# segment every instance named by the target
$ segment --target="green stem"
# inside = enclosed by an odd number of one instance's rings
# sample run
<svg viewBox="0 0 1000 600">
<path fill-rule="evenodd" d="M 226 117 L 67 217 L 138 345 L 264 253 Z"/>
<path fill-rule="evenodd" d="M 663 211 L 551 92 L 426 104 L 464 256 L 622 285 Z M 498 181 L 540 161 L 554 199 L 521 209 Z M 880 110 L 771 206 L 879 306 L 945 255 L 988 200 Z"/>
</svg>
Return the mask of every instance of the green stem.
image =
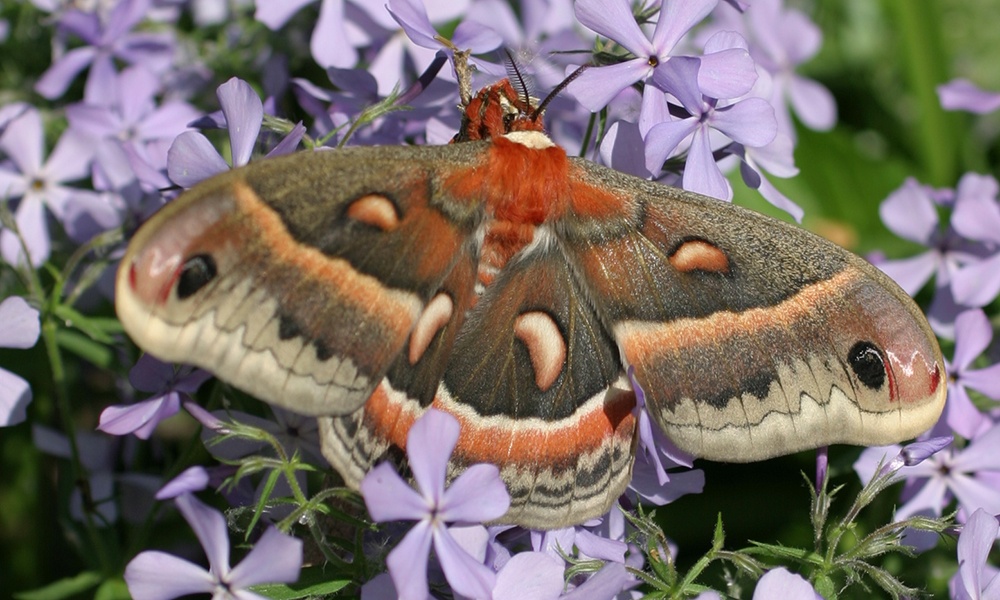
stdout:
<svg viewBox="0 0 1000 600">
<path fill-rule="evenodd" d="M 47 306 L 42 327 L 42 334 L 52 374 L 53 390 L 57 408 L 70 448 L 70 459 L 71 475 L 75 485 L 84 488 L 89 475 L 80 458 L 81 454 L 75 431 L 72 407 L 67 389 L 65 369 L 57 339 L 58 326 L 51 306 Z M 94 520 L 93 507 L 90 496 L 86 489 L 80 489 L 84 492 L 83 513 L 83 523 L 102 572 L 111 573 L 111 561 Z M 52 302 L 57 302 L 58 296 L 52 295 Z"/>
</svg>

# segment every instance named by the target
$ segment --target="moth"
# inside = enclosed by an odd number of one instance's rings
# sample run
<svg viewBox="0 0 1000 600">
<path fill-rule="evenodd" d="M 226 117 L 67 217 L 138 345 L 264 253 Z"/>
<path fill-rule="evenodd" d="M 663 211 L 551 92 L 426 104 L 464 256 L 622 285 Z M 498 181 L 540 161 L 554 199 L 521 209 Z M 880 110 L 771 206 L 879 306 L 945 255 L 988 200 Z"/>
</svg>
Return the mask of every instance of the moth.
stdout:
<svg viewBox="0 0 1000 600">
<path fill-rule="evenodd" d="M 504 522 L 545 529 L 575 524 L 605 513 L 630 481 L 636 441 L 636 396 L 626 370 L 632 369 L 653 420 L 678 447 L 696 457 L 733 462 L 755 461 L 834 443 L 881 446 L 913 437 L 935 424 L 946 396 L 943 361 L 935 338 L 914 302 L 870 263 L 802 229 L 723 202 L 626 175 L 568 154 L 544 135 L 540 108 L 504 80 L 465 100 L 462 128 L 455 143 L 443 146 L 358 147 L 302 153 L 253 163 L 201 183 L 164 207 L 135 233 L 116 277 L 116 308 L 124 328 L 140 347 L 164 360 L 194 363 L 261 400 L 320 419 L 324 456 L 354 489 L 374 463 L 402 455 L 409 427 L 431 406 L 456 416 L 462 431 L 448 470 L 453 476 L 472 463 L 497 464 L 513 499 Z"/>
</svg>

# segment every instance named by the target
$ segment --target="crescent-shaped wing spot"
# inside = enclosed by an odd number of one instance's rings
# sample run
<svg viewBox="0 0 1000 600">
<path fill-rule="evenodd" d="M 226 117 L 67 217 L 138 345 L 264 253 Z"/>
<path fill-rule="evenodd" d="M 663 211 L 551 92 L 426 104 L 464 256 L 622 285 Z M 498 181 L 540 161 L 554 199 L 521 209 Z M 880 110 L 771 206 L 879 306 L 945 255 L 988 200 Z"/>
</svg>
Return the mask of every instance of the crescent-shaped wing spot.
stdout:
<svg viewBox="0 0 1000 600">
<path fill-rule="evenodd" d="M 438 293 L 425 307 L 410 335 L 408 359 L 411 365 L 415 365 L 421 358 L 435 336 L 451 319 L 454 311 L 454 304 L 450 296 L 444 293 Z"/>
<path fill-rule="evenodd" d="M 669 263 L 680 272 L 687 273 L 698 271 L 726 274 L 730 269 L 730 264 L 726 253 L 717 246 L 705 240 L 699 239 L 691 239 L 682 243 L 669 255 Z"/>
<path fill-rule="evenodd" d="M 346 211 L 347 217 L 386 232 L 394 231 L 401 223 L 395 205 L 387 197 L 376 194 L 370 194 L 361 197 L 350 204 Z"/>
<path fill-rule="evenodd" d="M 567 352 L 566 342 L 557 325 L 550 315 L 539 311 L 532 311 L 521 314 L 515 321 L 514 328 L 515 337 L 526 345 L 535 375 L 535 383 L 539 390 L 544 391 L 548 390 L 558 377 L 565 363 Z"/>
</svg>

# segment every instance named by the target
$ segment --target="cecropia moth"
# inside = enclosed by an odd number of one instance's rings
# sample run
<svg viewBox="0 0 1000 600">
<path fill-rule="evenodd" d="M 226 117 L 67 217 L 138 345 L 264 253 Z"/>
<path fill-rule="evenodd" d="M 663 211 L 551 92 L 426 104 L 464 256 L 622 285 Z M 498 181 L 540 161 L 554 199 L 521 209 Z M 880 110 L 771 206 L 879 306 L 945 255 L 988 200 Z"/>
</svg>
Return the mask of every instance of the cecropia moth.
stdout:
<svg viewBox="0 0 1000 600">
<path fill-rule="evenodd" d="M 459 142 L 444 146 L 355 147 L 259 161 L 203 182 L 166 206 L 135 234 L 117 275 L 116 306 L 125 330 L 141 347 L 162 359 L 196 364 L 260 399 L 320 419 L 325 457 L 353 488 L 375 462 L 401 456 L 410 425 L 430 406 L 455 415 L 462 428 L 449 468 L 452 475 L 479 461 L 497 464 L 513 498 L 504 522 L 545 529 L 579 523 L 605 512 L 629 483 L 636 440 L 636 397 L 625 371 L 631 366 L 653 420 L 679 448 L 697 457 L 733 462 L 754 461 L 833 443 L 880 445 L 908 439 L 931 427 L 942 411 L 946 389 L 941 352 L 921 312 L 901 289 L 871 264 L 806 231 L 717 200 L 625 175 L 587 160 L 569 157 L 543 133 L 540 113 L 505 80 L 467 99 Z"/>
</svg>

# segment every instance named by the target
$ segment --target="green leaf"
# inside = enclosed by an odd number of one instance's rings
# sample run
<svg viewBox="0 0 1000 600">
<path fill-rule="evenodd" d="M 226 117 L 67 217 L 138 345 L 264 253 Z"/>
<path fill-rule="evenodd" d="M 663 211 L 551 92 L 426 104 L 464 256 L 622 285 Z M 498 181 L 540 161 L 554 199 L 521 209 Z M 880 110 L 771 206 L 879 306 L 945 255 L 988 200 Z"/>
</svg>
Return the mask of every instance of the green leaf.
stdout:
<svg viewBox="0 0 1000 600">
<path fill-rule="evenodd" d="M 78 331 L 66 329 L 58 329 L 56 333 L 56 339 L 60 347 L 99 367 L 110 368 L 114 361 L 114 353 L 109 347 L 94 340 Z"/>
<path fill-rule="evenodd" d="M 66 304 L 58 304 L 55 309 L 54 314 L 63 321 L 66 326 L 76 328 L 95 341 L 112 345 L 115 341 L 113 335 L 122 333 L 124 331 L 117 319 L 105 317 L 93 317 L 85 316 Z"/>
<path fill-rule="evenodd" d="M 105 580 L 96 591 L 94 596 L 95 600 L 131 600 L 131 595 L 124 580 L 119 578 Z"/>
<path fill-rule="evenodd" d="M 13 594 L 17 600 L 62 600 L 82 593 L 98 585 L 104 578 L 98 572 L 86 571 L 72 577 L 63 579 L 37 589 Z"/>
<path fill-rule="evenodd" d="M 342 574 L 335 574 L 322 567 L 309 567 L 301 571 L 298 582 L 291 584 L 267 584 L 255 586 L 251 586 L 250 590 L 274 600 L 291 600 L 328 595 L 336 593 L 352 584 L 351 578 L 343 578 Z"/>
</svg>

